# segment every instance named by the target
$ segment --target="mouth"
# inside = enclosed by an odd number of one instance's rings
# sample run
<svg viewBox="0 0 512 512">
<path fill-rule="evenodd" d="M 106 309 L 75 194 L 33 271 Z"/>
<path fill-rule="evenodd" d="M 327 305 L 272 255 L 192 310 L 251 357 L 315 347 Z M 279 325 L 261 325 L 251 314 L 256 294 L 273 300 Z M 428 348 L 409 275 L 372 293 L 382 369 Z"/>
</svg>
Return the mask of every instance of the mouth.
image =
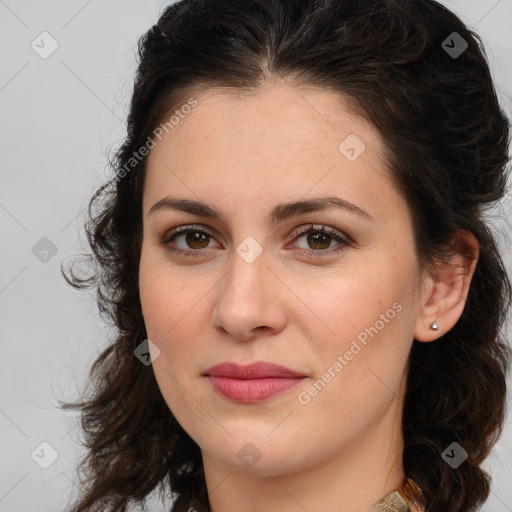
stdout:
<svg viewBox="0 0 512 512">
<path fill-rule="evenodd" d="M 226 362 L 214 366 L 205 371 L 203 376 L 207 377 L 213 389 L 223 397 L 238 403 L 254 403 L 268 399 L 293 387 L 306 379 L 306 375 L 286 367 L 264 362 L 259 362 L 243 365 L 231 362 Z"/>
</svg>

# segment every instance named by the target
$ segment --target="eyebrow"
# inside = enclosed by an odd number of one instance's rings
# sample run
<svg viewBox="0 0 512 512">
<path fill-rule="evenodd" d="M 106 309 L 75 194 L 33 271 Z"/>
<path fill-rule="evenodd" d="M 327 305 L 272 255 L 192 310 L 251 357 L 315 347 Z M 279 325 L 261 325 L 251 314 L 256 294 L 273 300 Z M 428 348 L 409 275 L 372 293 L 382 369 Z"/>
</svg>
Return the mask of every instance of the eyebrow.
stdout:
<svg viewBox="0 0 512 512">
<path fill-rule="evenodd" d="M 275 224 L 282 221 L 301 214 L 324 210 L 332 208 L 338 208 L 372 221 L 373 217 L 367 212 L 358 206 L 346 200 L 339 197 L 327 196 L 329 197 L 316 197 L 302 201 L 298 201 L 287 203 L 280 203 L 276 205 L 268 215 L 268 220 L 270 224 Z M 202 217 L 207 217 L 219 220 L 225 224 L 229 224 L 220 211 L 214 207 L 200 201 L 196 201 L 191 199 L 178 199 L 167 196 L 155 203 L 148 212 L 148 216 L 159 210 L 166 209 L 178 210 Z"/>
<path fill-rule="evenodd" d="M 270 224 L 274 224 L 297 215 L 334 208 L 342 209 L 350 213 L 358 215 L 368 220 L 373 220 L 373 217 L 367 212 L 358 206 L 348 201 L 338 197 L 329 196 L 327 197 L 318 197 L 305 200 L 301 200 L 293 202 L 277 204 L 271 211 L 268 216 L 268 220 Z M 227 225 L 227 221 L 219 210 L 212 206 L 200 201 L 185 199 L 172 198 L 167 196 L 155 203 L 148 212 L 148 216 L 161 209 L 173 209 L 189 213 L 194 215 L 216 219 Z"/>
</svg>

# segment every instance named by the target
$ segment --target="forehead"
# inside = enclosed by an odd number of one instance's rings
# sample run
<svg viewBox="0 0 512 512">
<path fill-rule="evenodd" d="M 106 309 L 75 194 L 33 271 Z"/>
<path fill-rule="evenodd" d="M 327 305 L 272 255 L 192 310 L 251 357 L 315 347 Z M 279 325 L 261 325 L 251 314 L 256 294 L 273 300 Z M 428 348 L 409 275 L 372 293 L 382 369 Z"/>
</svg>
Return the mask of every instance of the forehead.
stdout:
<svg viewBox="0 0 512 512">
<path fill-rule="evenodd" d="M 148 167 L 158 158 L 183 161 L 190 168 L 199 166 L 206 170 L 209 160 L 222 159 L 225 169 L 236 166 L 236 162 L 242 160 L 244 165 L 253 168 L 288 162 L 293 163 L 293 168 L 298 169 L 301 160 L 309 166 L 312 160 L 318 162 L 318 170 L 342 157 L 352 141 L 356 143 L 356 151 L 364 151 L 363 157 L 370 166 L 381 170 L 386 166 L 385 147 L 379 134 L 373 126 L 350 110 L 348 101 L 338 93 L 316 87 L 295 86 L 281 84 L 264 86 L 250 92 L 237 89 L 213 88 L 194 93 L 183 98 L 164 119 L 174 119 L 155 148 L 150 152 Z M 186 104 L 192 97 L 196 105 L 192 109 Z"/>
<path fill-rule="evenodd" d="M 325 145 L 338 150 L 338 145 L 348 134 L 357 134 L 374 151 L 382 152 L 384 146 L 379 134 L 372 125 L 351 110 L 348 99 L 327 89 L 280 84 L 263 86 L 251 92 L 234 89 L 209 89 L 194 95 L 198 105 L 190 113 L 183 117 L 175 133 L 177 139 L 182 140 L 194 132 L 200 132 L 206 136 L 203 142 L 210 140 L 224 143 L 220 147 L 244 147 L 244 143 L 273 143 L 285 145 L 294 142 L 304 144 L 311 140 L 317 145 L 323 141 Z"/>
<path fill-rule="evenodd" d="M 327 195 L 332 192 L 360 205 L 362 199 L 376 205 L 390 199 L 393 192 L 385 159 L 384 144 L 377 130 L 362 118 L 351 111 L 348 102 L 340 95 L 324 89 L 280 85 L 264 87 L 249 93 L 237 90 L 209 89 L 184 98 L 183 105 L 192 97 L 197 102 L 193 108 L 180 110 L 179 104 L 170 112 L 179 122 L 163 135 L 149 154 L 144 190 L 145 212 L 167 192 L 176 192 L 190 199 L 213 197 L 213 202 L 218 204 L 227 203 L 240 205 L 240 201 L 253 200 L 252 207 L 258 204 L 276 204 L 284 200 L 295 200 L 307 195 Z M 352 154 L 346 152 L 352 146 Z"/>
</svg>

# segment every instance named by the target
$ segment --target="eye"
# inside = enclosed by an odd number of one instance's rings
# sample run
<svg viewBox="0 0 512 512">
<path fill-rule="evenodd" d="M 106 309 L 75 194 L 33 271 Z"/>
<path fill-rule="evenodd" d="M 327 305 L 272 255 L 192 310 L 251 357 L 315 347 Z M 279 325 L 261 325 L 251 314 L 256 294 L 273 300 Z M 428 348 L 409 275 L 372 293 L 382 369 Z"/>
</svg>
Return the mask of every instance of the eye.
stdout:
<svg viewBox="0 0 512 512">
<path fill-rule="evenodd" d="M 188 225 L 186 226 L 180 226 L 172 230 L 164 239 L 159 242 L 164 249 L 172 253 L 196 256 L 201 256 L 202 250 L 208 248 L 210 241 L 214 238 L 213 235 L 198 227 Z M 187 246 L 184 248 L 176 247 L 171 246 L 171 241 L 173 244 L 183 236 L 183 243 Z M 193 249 L 188 249 L 186 247 L 191 247 Z"/>
<path fill-rule="evenodd" d="M 352 244 L 350 239 L 337 230 L 321 225 L 316 225 L 312 224 L 299 228 L 292 235 L 293 240 L 305 238 L 306 244 L 308 244 L 314 249 L 301 249 L 301 251 L 314 257 L 337 253 L 345 249 Z M 191 225 L 177 227 L 167 234 L 165 238 L 158 243 L 166 250 L 171 253 L 197 257 L 204 256 L 205 250 L 212 247 L 210 244 L 214 238 L 214 235 L 199 227 Z M 178 242 L 181 238 L 185 247 L 180 247 Z M 339 242 L 333 247 L 331 247 L 332 241 Z M 291 247 L 288 243 L 286 248 Z"/>
<path fill-rule="evenodd" d="M 348 238 L 338 231 L 323 225 L 316 225 L 311 224 L 308 226 L 300 228 L 293 233 L 294 240 L 297 239 L 305 238 L 306 244 L 314 248 L 314 250 L 303 249 L 307 254 L 315 257 L 330 254 L 337 253 L 346 249 L 351 243 Z M 331 243 L 333 240 L 339 243 L 333 247 L 330 247 Z"/>
</svg>

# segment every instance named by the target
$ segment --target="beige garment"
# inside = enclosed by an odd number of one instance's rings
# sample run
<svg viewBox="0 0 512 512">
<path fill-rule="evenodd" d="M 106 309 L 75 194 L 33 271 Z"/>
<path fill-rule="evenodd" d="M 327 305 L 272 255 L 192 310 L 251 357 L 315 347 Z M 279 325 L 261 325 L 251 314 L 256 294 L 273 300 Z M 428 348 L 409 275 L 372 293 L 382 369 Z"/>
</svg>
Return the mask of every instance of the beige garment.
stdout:
<svg viewBox="0 0 512 512">
<path fill-rule="evenodd" d="M 368 509 L 367 512 L 423 512 L 424 508 L 420 505 L 421 501 L 421 491 L 415 482 L 410 479 L 407 479 L 401 491 L 395 490 L 391 492 Z M 414 503 L 408 499 L 403 491 L 406 484 L 411 492 L 412 491 L 417 498 Z"/>
</svg>

